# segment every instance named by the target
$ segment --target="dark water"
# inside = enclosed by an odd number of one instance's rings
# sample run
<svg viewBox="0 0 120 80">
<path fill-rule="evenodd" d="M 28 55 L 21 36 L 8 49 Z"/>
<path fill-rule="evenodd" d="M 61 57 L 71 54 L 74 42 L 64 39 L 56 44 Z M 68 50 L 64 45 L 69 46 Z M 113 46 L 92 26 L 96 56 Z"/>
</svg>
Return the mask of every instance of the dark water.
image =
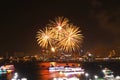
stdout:
<svg viewBox="0 0 120 80">
<path fill-rule="evenodd" d="M 23 63 L 24 62 L 20 63 L 15 63 L 16 72 L 18 72 L 19 76 L 19 78 L 24 77 L 28 78 L 26 79 L 29 80 L 60 80 L 60 77 L 62 77 L 57 74 L 58 73 L 54 73 L 54 74 L 49 72 L 48 69 L 49 64 L 50 66 L 50 62 L 43 63 L 39 62 L 27 62 Z M 85 69 L 85 72 L 89 73 L 89 78 L 91 78 L 93 80 L 93 76 L 96 75 L 100 76 L 98 77 L 103 77 L 102 69 L 106 67 L 112 70 L 113 71 L 115 76 L 120 75 L 120 61 L 110 61 L 108 62 L 92 62 L 80 63 L 75 63 L 74 62 L 75 66 L 78 66 L 76 65 L 80 64 L 81 67 Z M 86 80 L 84 76 L 85 75 L 72 75 L 74 76 L 69 76 L 69 79 L 73 77 L 78 77 L 75 80 Z M 10 74 L 7 76 L 8 77 L 3 79 L 2 77 L 0 80 L 12 80 L 9 78 L 12 77 L 12 74 Z M 55 63 L 61 65 L 65 65 L 65 63 Z M 71 66 L 73 63 L 69 63 L 67 63 Z M 57 79 L 58 77 L 59 79 Z M 65 80 L 64 78 L 63 80 Z M 75 79 L 71 79 L 73 80 Z"/>
</svg>

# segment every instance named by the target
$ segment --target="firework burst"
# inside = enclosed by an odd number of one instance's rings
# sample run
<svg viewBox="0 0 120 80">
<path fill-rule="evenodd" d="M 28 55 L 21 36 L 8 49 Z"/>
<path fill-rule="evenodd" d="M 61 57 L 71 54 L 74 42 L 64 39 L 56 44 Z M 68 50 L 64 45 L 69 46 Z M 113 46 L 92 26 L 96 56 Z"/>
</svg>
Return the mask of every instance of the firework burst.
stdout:
<svg viewBox="0 0 120 80">
<path fill-rule="evenodd" d="M 59 43 L 58 46 L 64 50 L 64 51 L 69 52 L 75 51 L 80 48 L 80 44 L 82 43 L 83 39 L 83 37 L 81 33 L 81 30 L 79 30 L 79 27 L 77 27 L 72 24 L 68 24 L 65 29 L 64 31 L 66 32 L 63 32 L 64 36 L 64 37 L 61 38 Z"/>
<path fill-rule="evenodd" d="M 43 30 L 39 30 L 37 33 L 37 37 L 36 37 L 39 45 L 44 48 L 47 48 L 50 44 L 51 46 L 52 40 L 51 42 L 52 39 L 52 35 L 53 37 L 51 30 L 50 31 L 48 27 L 47 27 Z"/>
<path fill-rule="evenodd" d="M 43 30 L 39 30 L 37 33 L 37 38 L 36 36 L 39 45 L 44 48 L 48 48 L 49 46 L 51 47 L 53 46 L 62 50 L 65 52 L 71 52 L 75 51 L 79 49 L 81 44 L 83 40 L 83 35 L 82 37 L 81 30 L 80 31 L 79 27 L 76 26 L 68 22 L 70 21 L 66 18 L 62 17 L 58 17 L 54 19 L 56 20 L 55 21 L 51 21 L 50 19 L 50 24 L 46 25 L 49 27 L 47 27 Z"/>
</svg>

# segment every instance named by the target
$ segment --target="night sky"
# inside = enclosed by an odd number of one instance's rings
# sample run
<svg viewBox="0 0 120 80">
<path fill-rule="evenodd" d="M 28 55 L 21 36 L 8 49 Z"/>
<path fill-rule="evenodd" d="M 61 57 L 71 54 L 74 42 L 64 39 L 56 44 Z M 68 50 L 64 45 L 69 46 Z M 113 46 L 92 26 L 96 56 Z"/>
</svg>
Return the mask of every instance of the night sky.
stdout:
<svg viewBox="0 0 120 80">
<path fill-rule="evenodd" d="M 7 1 L 7 0 L 3 2 L 0 2 L 0 54 L 8 52 L 20 52 L 35 53 L 39 53 L 41 49 L 37 43 L 36 38 L 36 34 L 38 30 L 45 27 L 49 22 L 49 20 L 53 20 L 54 18 L 58 16 L 62 16 L 66 17 L 73 23 L 78 26 L 79 26 L 82 31 L 83 36 L 85 37 L 81 49 L 92 52 L 92 53 L 99 54 L 109 53 L 110 50 L 114 49 L 120 52 L 120 0 L 43 0 L 39 0 L 39 2 L 35 1 L 25 0 L 17 0 L 13 1 L 11 0 Z"/>
</svg>

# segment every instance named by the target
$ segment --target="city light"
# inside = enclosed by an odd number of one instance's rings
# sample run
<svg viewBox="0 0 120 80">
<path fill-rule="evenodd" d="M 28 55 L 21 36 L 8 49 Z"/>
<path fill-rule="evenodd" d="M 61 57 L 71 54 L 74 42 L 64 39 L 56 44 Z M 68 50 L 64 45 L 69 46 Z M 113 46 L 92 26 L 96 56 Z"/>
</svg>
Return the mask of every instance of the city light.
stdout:
<svg viewBox="0 0 120 80">
<path fill-rule="evenodd" d="M 21 80 L 27 80 L 27 78 L 21 78 Z"/>
<path fill-rule="evenodd" d="M 98 77 L 99 76 L 95 75 L 94 78 L 97 79 Z"/>
<path fill-rule="evenodd" d="M 87 73 L 85 73 L 85 76 L 88 77 L 90 75 Z"/>
<path fill-rule="evenodd" d="M 89 74 L 87 73 L 85 73 L 85 76 L 86 80 L 88 79 Z"/>
<path fill-rule="evenodd" d="M 116 76 L 116 79 L 120 80 L 120 76 Z"/>
</svg>

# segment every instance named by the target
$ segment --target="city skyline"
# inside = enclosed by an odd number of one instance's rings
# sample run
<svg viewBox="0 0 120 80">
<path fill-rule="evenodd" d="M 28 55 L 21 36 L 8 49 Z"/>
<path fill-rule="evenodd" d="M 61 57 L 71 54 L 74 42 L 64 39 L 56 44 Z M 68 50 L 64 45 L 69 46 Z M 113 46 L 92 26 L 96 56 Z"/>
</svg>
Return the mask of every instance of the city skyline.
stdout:
<svg viewBox="0 0 120 80">
<path fill-rule="evenodd" d="M 109 0 L 104 1 L 104 0 L 98 1 L 100 0 L 73 1 L 74 0 L 68 1 L 63 1 L 65 0 L 58 1 L 52 0 L 54 1 L 45 0 L 43 1 L 36 2 L 34 1 L 15 1 L 1 2 L 1 12 L 0 14 L 1 20 L 0 27 L 1 25 L 0 34 L 1 38 L 0 39 L 0 55 L 1 53 L 10 52 L 33 52 L 37 53 L 42 50 L 41 49 L 37 43 L 36 38 L 37 31 L 41 28 L 45 27 L 49 22 L 49 20 L 53 19 L 58 16 L 63 16 L 68 18 L 73 23 L 78 26 L 79 26 L 82 31 L 83 36 L 85 37 L 83 41 L 81 49 L 92 52 L 98 54 L 109 52 L 110 50 L 115 49 L 120 50 L 120 26 L 119 28 L 120 22 L 119 24 L 120 18 L 120 8 L 119 1 Z"/>
</svg>

